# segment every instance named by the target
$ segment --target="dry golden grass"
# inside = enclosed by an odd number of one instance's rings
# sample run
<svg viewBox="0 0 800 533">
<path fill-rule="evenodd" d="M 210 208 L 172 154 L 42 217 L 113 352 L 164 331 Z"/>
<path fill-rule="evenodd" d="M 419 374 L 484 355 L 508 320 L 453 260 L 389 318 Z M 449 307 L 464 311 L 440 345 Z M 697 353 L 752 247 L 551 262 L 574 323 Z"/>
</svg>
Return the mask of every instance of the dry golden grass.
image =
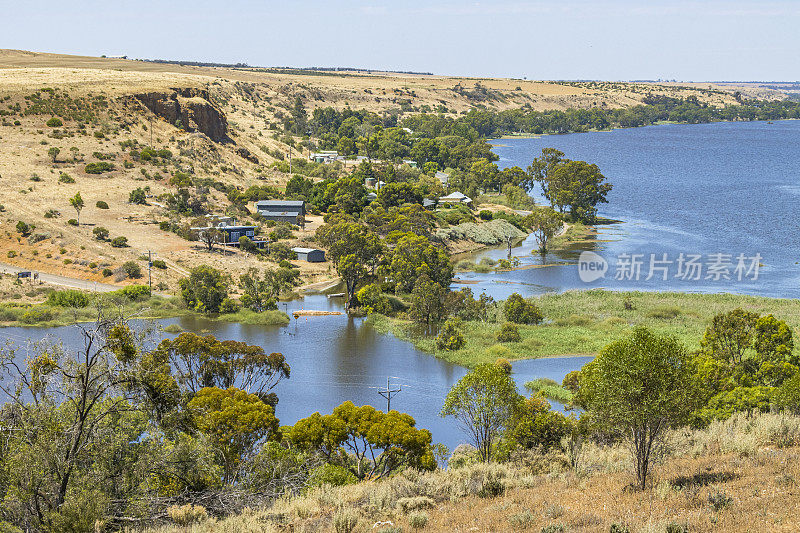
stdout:
<svg viewBox="0 0 800 533">
<path fill-rule="evenodd" d="M 655 468 L 650 489 L 639 491 L 627 489 L 632 481 L 630 456 L 624 447 L 588 446 L 576 472 L 570 469 L 561 454 L 538 455 L 528 454 L 509 464 L 475 464 L 432 473 L 405 472 L 387 481 L 315 489 L 303 497 L 280 499 L 267 509 L 253 510 L 221 520 L 211 520 L 182 531 L 204 532 L 209 531 L 334 531 L 337 517 L 351 516 L 358 521 L 352 532 L 381 531 L 410 531 L 427 516 L 424 532 L 471 532 L 539 531 L 548 526 L 562 525 L 565 532 L 582 531 L 608 532 L 614 523 L 634 532 L 664 532 L 669 524 L 685 525 L 690 532 L 800 531 L 800 515 L 796 512 L 800 498 L 800 419 L 791 416 L 742 414 L 701 431 L 679 430 L 669 435 L 666 459 Z M 501 495 L 492 496 L 485 490 L 493 481 L 505 488 Z M 152 530 L 166 533 L 180 530 L 168 525 Z"/>
</svg>

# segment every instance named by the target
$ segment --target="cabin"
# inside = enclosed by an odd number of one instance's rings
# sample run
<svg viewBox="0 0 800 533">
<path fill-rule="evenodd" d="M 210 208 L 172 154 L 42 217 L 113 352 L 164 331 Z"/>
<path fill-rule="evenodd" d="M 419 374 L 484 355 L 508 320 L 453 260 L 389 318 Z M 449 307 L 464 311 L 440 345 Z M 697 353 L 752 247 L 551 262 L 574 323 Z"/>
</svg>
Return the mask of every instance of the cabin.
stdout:
<svg viewBox="0 0 800 533">
<path fill-rule="evenodd" d="M 325 262 L 325 252 L 322 250 L 310 248 L 296 247 L 291 250 L 296 253 L 298 260 L 303 260 L 309 262 Z"/>
<path fill-rule="evenodd" d="M 305 202 L 301 200 L 263 200 L 255 202 L 254 206 L 256 211 L 266 220 L 273 220 L 277 222 L 287 222 L 297 225 L 301 224 L 301 217 L 304 217 L 306 213 L 305 206 Z"/>
<path fill-rule="evenodd" d="M 456 204 L 462 204 L 466 205 L 470 204 L 473 200 L 460 192 L 456 191 L 448 195 L 438 198 L 438 203 L 441 204 L 451 205 Z"/>
<path fill-rule="evenodd" d="M 447 187 L 449 179 L 449 174 L 446 173 L 441 171 L 437 171 L 435 174 L 435 178 L 440 181 L 440 183 L 444 186 L 442 187 Z"/>
<path fill-rule="evenodd" d="M 309 159 L 317 163 L 322 163 L 326 164 L 337 160 L 339 156 L 338 151 L 322 151 L 318 152 L 314 152 L 309 155 Z"/>
<path fill-rule="evenodd" d="M 424 198 L 422 204 L 423 208 L 428 209 L 426 210 L 431 210 L 435 209 L 437 202 L 438 201 L 427 198 Z"/>
<path fill-rule="evenodd" d="M 205 217 L 209 225 L 202 227 L 193 227 L 192 230 L 196 231 L 201 240 L 205 231 L 215 228 L 221 232 L 221 239 L 218 243 L 228 246 L 238 247 L 240 238 L 244 236 L 249 238 L 257 248 L 263 248 L 266 242 L 256 237 L 256 226 L 248 225 L 240 225 L 235 217 L 213 215 Z"/>
</svg>

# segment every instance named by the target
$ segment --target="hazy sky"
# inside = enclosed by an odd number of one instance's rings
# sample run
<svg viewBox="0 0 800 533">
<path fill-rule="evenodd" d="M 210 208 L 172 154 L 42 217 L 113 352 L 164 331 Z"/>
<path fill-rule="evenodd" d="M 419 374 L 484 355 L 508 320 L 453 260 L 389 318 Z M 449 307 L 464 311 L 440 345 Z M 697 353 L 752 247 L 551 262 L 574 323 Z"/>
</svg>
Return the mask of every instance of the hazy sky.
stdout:
<svg viewBox="0 0 800 533">
<path fill-rule="evenodd" d="M 441 74 L 524 77 L 531 79 L 625 79 L 734 80 L 800 80 L 800 0 L 746 1 L 619 0 L 606 2 L 578 0 L 456 2 L 439 0 L 351 1 L 213 1 L 137 0 L 74 1 L 0 0 L 3 16 L 0 22 L 0 47 L 88 55 L 127 55 L 133 58 L 166 58 L 273 66 L 351 66 L 365 68 L 428 71 Z"/>
</svg>

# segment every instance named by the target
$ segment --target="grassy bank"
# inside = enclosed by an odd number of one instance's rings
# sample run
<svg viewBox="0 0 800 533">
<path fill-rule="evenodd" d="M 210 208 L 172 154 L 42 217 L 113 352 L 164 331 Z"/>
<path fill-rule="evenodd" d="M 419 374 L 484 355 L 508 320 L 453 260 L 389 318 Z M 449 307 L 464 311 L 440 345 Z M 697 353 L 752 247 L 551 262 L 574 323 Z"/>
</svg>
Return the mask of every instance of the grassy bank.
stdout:
<svg viewBox="0 0 800 533">
<path fill-rule="evenodd" d="M 740 307 L 761 314 L 772 314 L 785 321 L 796 331 L 800 326 L 800 300 L 767 298 L 732 294 L 703 294 L 636 292 L 618 292 L 599 290 L 589 290 L 544 295 L 536 298 L 545 318 L 544 324 L 533 326 L 519 325 L 520 342 L 500 343 L 495 339 L 503 322 L 465 322 L 464 327 L 465 347 L 455 351 L 437 350 L 434 337 L 417 334 L 410 321 L 374 315 L 368 318 L 377 330 L 410 341 L 419 349 L 448 361 L 469 367 L 482 362 L 493 362 L 500 356 L 508 360 L 575 355 L 594 355 L 608 343 L 626 334 L 636 325 L 645 325 L 658 332 L 672 335 L 691 349 L 698 348 L 703 332 L 714 315 Z"/>
<path fill-rule="evenodd" d="M 95 321 L 98 315 L 98 305 L 119 310 L 125 317 L 147 319 L 157 319 L 193 316 L 216 320 L 254 325 L 285 326 L 290 322 L 289 316 L 282 311 L 274 310 L 259 313 L 246 309 L 242 309 L 234 313 L 207 315 L 187 309 L 181 297 L 148 296 L 144 295 L 132 298 L 119 291 L 104 294 L 92 295 L 75 291 L 53 291 L 84 294 L 86 300 L 80 300 L 81 306 L 56 305 L 49 299 L 44 302 L 34 303 L 4 302 L 0 303 L 0 327 L 55 327 Z"/>
</svg>

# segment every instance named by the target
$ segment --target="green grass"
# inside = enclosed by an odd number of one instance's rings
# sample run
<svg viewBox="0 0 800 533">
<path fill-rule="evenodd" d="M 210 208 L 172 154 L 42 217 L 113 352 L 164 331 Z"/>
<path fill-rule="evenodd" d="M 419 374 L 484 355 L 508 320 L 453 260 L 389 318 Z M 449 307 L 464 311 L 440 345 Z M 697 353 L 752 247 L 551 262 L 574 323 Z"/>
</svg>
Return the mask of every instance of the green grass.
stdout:
<svg viewBox="0 0 800 533">
<path fill-rule="evenodd" d="M 595 355 L 605 346 L 629 333 L 634 325 L 644 325 L 660 333 L 672 335 L 690 349 L 697 349 L 704 330 L 714 315 L 740 307 L 761 314 L 772 314 L 785 321 L 796 331 L 800 328 L 800 300 L 778 299 L 729 294 L 698 294 L 589 290 L 544 295 L 537 298 L 546 322 L 537 326 L 519 325 L 521 341 L 516 343 L 498 343 L 495 338 L 503 322 L 468 322 L 464 324 L 465 347 L 456 351 L 444 351 L 436 349 L 434 338 L 410 333 L 410 322 L 381 316 L 371 316 L 369 320 L 377 330 L 411 342 L 419 349 L 450 362 L 470 367 L 482 362 L 493 362 L 500 356 L 509 360 L 576 355 Z M 626 299 L 633 305 L 631 310 L 625 308 Z"/>
<path fill-rule="evenodd" d="M 545 398 L 566 404 L 572 401 L 573 393 L 556 382 L 556 381 L 549 378 L 538 378 L 525 383 L 525 388 L 532 393 L 541 393 Z"/>
<path fill-rule="evenodd" d="M 255 312 L 248 309 L 242 309 L 235 313 L 223 314 L 216 317 L 219 320 L 234 322 L 251 325 L 255 325 L 284 326 L 289 324 L 290 320 L 289 316 L 284 312 L 277 310 L 264 311 L 260 313 Z"/>
</svg>

